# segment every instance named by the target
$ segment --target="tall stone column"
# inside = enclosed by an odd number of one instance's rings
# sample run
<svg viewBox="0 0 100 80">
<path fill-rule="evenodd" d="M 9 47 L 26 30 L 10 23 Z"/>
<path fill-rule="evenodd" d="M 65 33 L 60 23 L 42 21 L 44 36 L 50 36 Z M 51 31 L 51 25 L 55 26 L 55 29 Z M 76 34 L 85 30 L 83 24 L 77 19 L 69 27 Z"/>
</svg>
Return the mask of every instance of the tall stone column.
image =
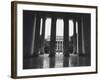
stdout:
<svg viewBox="0 0 100 80">
<path fill-rule="evenodd" d="M 63 38 L 64 36 L 63 48 L 63 52 L 64 56 L 69 56 L 69 19 L 67 18 L 62 19 L 64 20 L 64 34 Z"/>
<path fill-rule="evenodd" d="M 87 15 L 83 15 L 83 32 L 84 38 L 83 36 L 84 40 L 84 52 L 86 53 L 83 53 L 87 56 L 91 56 L 91 35 L 92 37 L 91 32 L 91 15 L 89 14 L 85 14 Z"/>
<path fill-rule="evenodd" d="M 52 57 L 50 56 L 55 56 L 56 50 L 56 22 L 57 18 L 56 17 L 52 17 L 51 24 L 51 30 L 50 43 L 50 52 L 49 56 Z"/>
<path fill-rule="evenodd" d="M 37 13 L 36 18 L 35 31 L 35 35 L 34 39 L 35 37 L 34 42 L 34 51 L 33 56 L 38 56 L 39 54 L 40 41 L 40 24 L 41 18 L 39 14 L 38 15 Z"/>
<path fill-rule="evenodd" d="M 77 54 L 77 39 L 76 26 L 76 20 L 74 18 L 73 23 L 74 23 L 73 34 L 73 53 L 76 54 Z"/>
<path fill-rule="evenodd" d="M 78 17 L 78 46 L 79 50 L 78 48 L 79 52 L 78 50 L 79 53 L 77 54 L 82 55 L 82 22 L 81 17 Z"/>
<path fill-rule="evenodd" d="M 45 28 L 46 18 L 44 16 L 42 19 L 42 28 L 41 41 L 41 49 L 40 53 L 43 54 L 44 52 L 44 46 L 45 40 L 44 42 L 45 38 L 44 40 L 45 36 Z"/>
</svg>

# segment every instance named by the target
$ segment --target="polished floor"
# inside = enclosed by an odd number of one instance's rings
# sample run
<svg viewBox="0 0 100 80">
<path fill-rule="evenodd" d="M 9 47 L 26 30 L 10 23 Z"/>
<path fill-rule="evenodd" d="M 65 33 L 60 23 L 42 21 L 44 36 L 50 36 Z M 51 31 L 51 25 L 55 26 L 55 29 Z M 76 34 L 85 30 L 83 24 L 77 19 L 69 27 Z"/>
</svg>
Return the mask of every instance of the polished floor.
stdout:
<svg viewBox="0 0 100 80">
<path fill-rule="evenodd" d="M 23 69 L 32 69 L 47 68 L 56 68 L 69 67 L 73 67 L 86 66 L 90 66 L 91 65 L 90 62 L 90 58 L 86 56 L 79 56 L 74 54 L 70 54 L 70 56 L 68 57 L 64 57 L 62 53 L 57 53 L 55 57 L 48 57 L 48 54 L 42 54 L 37 57 L 33 57 L 25 58 L 23 61 Z"/>
</svg>

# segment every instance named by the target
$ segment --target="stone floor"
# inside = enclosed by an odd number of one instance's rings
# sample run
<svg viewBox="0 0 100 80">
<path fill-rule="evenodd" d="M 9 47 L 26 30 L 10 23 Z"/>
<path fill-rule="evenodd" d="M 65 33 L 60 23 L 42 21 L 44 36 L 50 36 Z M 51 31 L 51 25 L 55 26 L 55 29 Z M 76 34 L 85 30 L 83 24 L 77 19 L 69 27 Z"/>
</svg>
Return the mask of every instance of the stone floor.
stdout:
<svg viewBox="0 0 100 80">
<path fill-rule="evenodd" d="M 90 66 L 90 58 L 86 56 L 79 56 L 74 54 L 70 54 L 70 56 L 68 57 L 64 57 L 62 53 L 59 53 L 58 55 L 57 53 L 55 57 L 48 57 L 48 54 L 44 54 L 37 56 L 39 57 L 35 57 L 25 58 L 23 61 L 23 69 L 31 69 L 46 68 L 56 68 L 69 67 L 73 67 L 86 66 Z"/>
</svg>

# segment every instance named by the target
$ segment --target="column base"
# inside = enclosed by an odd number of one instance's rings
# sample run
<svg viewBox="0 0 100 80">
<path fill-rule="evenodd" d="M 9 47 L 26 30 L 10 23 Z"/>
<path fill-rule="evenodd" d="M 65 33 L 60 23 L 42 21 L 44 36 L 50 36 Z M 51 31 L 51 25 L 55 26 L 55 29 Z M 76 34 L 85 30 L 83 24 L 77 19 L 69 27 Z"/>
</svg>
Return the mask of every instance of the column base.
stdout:
<svg viewBox="0 0 100 80">
<path fill-rule="evenodd" d="M 79 56 L 86 56 L 86 54 L 80 53 L 79 52 Z"/>
<path fill-rule="evenodd" d="M 34 52 L 33 57 L 38 57 L 39 55 L 39 53 L 35 53 Z"/>
<path fill-rule="evenodd" d="M 49 57 L 55 57 L 55 53 L 51 54 L 49 54 Z"/>
<path fill-rule="evenodd" d="M 40 52 L 40 54 L 44 54 L 44 52 Z"/>
<path fill-rule="evenodd" d="M 72 53 L 75 54 L 79 54 L 76 52 Z"/>
<path fill-rule="evenodd" d="M 69 57 L 69 54 L 64 54 L 64 57 Z"/>
<path fill-rule="evenodd" d="M 83 53 L 79 54 L 79 56 L 82 56 L 91 57 L 91 54 L 85 53 L 81 54 Z"/>
</svg>

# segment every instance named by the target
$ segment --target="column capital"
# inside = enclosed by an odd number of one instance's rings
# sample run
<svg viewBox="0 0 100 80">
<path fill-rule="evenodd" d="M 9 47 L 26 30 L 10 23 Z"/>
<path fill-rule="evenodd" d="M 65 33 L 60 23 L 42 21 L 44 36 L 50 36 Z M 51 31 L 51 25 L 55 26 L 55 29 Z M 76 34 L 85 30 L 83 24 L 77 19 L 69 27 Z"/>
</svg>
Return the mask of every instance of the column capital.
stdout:
<svg viewBox="0 0 100 80">
<path fill-rule="evenodd" d="M 48 19 L 47 18 L 43 16 L 44 17 L 40 17 L 44 20 Z"/>
<path fill-rule="evenodd" d="M 69 20 L 69 18 L 67 17 L 63 17 L 64 22 L 65 21 Z"/>
<path fill-rule="evenodd" d="M 34 14 L 37 15 L 35 16 L 40 18 L 41 16 L 41 14 L 39 13 Z"/>
<path fill-rule="evenodd" d="M 53 20 L 57 20 L 57 17 L 53 16 L 51 17 Z"/>
<path fill-rule="evenodd" d="M 79 21 L 81 21 L 82 17 L 83 16 L 77 16 L 76 20 Z"/>
<path fill-rule="evenodd" d="M 73 18 L 72 21 L 74 22 L 78 21 L 77 18 Z"/>
</svg>

